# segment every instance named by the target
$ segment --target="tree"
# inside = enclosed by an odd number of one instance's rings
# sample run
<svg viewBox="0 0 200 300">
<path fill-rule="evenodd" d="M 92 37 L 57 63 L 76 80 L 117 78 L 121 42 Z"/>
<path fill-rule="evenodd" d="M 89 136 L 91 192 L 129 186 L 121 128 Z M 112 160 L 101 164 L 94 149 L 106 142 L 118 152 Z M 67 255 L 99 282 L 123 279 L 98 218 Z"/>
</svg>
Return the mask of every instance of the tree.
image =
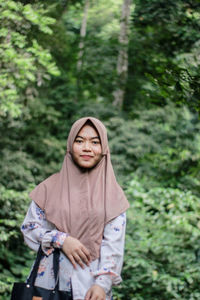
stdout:
<svg viewBox="0 0 200 300">
<path fill-rule="evenodd" d="M 89 6 L 89 0 L 85 0 L 84 11 L 82 22 L 80 33 L 79 54 L 78 52 L 77 70 L 79 74 L 81 72 L 81 68 L 83 63 L 84 45 L 84 39 L 86 35 L 87 21 L 88 12 Z"/>
<path fill-rule="evenodd" d="M 94 2 L 92 0 L 88 9 L 87 24 L 87 34 L 84 39 L 84 62 L 81 69 L 81 95 L 79 98 L 79 102 L 93 102 L 98 101 L 106 103 L 104 104 L 112 103 L 113 98 L 112 93 L 115 88 L 116 70 L 116 65 L 118 50 L 118 38 L 120 25 L 119 23 L 122 0 L 98 0 Z M 79 31 L 83 17 L 83 8 L 79 5 L 71 6 L 64 19 L 66 26 L 68 39 L 71 50 L 69 54 L 71 56 L 72 54 L 78 56 L 80 38 Z M 77 79 L 77 74 L 76 70 L 70 70 L 70 84 L 72 84 L 71 92 L 72 90 L 74 93 L 74 83 Z M 68 66 L 69 67 L 75 63 L 71 61 Z"/>
<path fill-rule="evenodd" d="M 131 107 L 145 105 L 149 107 L 153 104 L 160 106 L 165 105 L 169 100 L 180 106 L 184 104 L 188 105 L 190 109 L 199 111 L 200 105 L 199 101 L 200 97 L 199 83 L 200 65 L 197 53 L 198 49 L 200 24 L 199 20 L 200 12 L 199 0 L 185 1 L 180 0 L 174 1 L 154 0 L 150 1 L 138 0 L 135 3 L 135 8 L 131 25 L 131 30 L 129 46 L 129 71 L 126 89 L 125 105 L 124 106 L 125 110 L 130 111 Z"/>
<path fill-rule="evenodd" d="M 37 93 L 35 86 L 41 86 L 45 80 L 50 78 L 50 75 L 58 75 L 59 72 L 52 59 L 50 52 L 39 44 L 37 40 L 37 35 L 32 36 L 32 31 L 41 32 L 48 34 L 53 34 L 50 25 L 55 24 L 55 20 L 47 15 L 48 10 L 44 9 L 41 3 L 23 5 L 22 3 L 13 1 L 12 0 L 6 1 L 0 0 L 0 16 L 1 24 L 0 37 L 1 41 L 0 54 L 1 58 L 0 62 L 1 66 L 0 71 L 0 116 L 6 116 L 8 113 L 14 117 L 18 116 L 21 112 L 23 105 L 26 105 L 28 99 L 34 98 Z"/>
<path fill-rule="evenodd" d="M 120 24 L 119 43 L 119 52 L 117 62 L 117 68 L 118 82 L 117 80 L 118 85 L 116 90 L 115 90 L 113 94 L 114 96 L 114 100 L 113 104 L 121 108 L 123 104 L 125 89 L 127 76 L 128 68 L 128 44 L 129 40 L 128 38 L 129 24 L 130 10 L 131 0 L 124 0 L 122 8 L 121 20 Z"/>
<path fill-rule="evenodd" d="M 85 0 L 84 10 L 82 22 L 80 32 L 80 37 L 79 48 L 77 66 L 77 98 L 80 98 L 81 94 L 81 73 L 83 61 L 84 49 L 84 40 L 86 36 L 87 22 L 88 13 L 89 5 L 89 0 Z"/>
</svg>

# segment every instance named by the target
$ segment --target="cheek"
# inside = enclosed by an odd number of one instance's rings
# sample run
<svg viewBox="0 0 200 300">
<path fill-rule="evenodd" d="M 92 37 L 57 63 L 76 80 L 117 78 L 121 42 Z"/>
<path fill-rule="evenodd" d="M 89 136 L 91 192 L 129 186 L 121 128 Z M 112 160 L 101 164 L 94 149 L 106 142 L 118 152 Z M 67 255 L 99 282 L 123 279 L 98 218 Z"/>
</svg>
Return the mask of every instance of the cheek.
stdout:
<svg viewBox="0 0 200 300">
<path fill-rule="evenodd" d="M 78 144 L 74 144 L 72 148 L 72 155 L 78 154 L 80 151 L 80 146 Z"/>
<path fill-rule="evenodd" d="M 99 146 L 95 148 L 94 152 L 98 155 L 101 155 L 102 153 L 102 148 L 100 144 Z"/>
</svg>

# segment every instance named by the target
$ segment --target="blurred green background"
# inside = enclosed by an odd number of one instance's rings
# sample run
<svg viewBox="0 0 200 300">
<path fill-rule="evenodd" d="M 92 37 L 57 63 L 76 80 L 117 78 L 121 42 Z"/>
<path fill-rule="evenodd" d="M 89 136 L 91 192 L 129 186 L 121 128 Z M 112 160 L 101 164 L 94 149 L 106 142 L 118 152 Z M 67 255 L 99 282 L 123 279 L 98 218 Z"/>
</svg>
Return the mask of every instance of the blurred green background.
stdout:
<svg viewBox="0 0 200 300">
<path fill-rule="evenodd" d="M 114 299 L 147 300 L 200 300 L 200 122 L 199 118 L 200 104 L 200 0 L 94 0 L 77 1 L 57 0 L 28 0 L 14 1 L 0 0 L 0 156 L 0 295 L 0 299 L 8 300 L 13 281 L 24 281 L 29 271 L 35 254 L 25 246 L 19 229 L 30 201 L 28 193 L 39 182 L 60 169 L 66 149 L 66 141 L 70 127 L 76 119 L 88 115 L 96 117 L 103 121 L 108 130 L 109 140 L 113 163 L 118 180 L 125 190 L 131 206 L 128 213 L 125 259 L 122 275 L 123 281 L 120 286 L 114 289 Z M 129 13 L 126 19 L 122 14 L 122 3 Z M 121 100 L 116 100 L 116 92 L 122 95 Z M 120 72 L 118 64 L 123 68 Z"/>
</svg>

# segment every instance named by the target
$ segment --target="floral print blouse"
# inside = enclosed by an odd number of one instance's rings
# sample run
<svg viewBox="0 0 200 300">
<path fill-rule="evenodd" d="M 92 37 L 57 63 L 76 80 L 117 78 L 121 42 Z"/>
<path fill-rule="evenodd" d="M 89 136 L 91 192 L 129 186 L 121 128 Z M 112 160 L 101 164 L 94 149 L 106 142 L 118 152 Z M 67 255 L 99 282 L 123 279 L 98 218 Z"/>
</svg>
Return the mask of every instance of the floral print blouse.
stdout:
<svg viewBox="0 0 200 300">
<path fill-rule="evenodd" d="M 76 270 L 61 250 L 60 254 L 59 267 L 59 289 L 61 290 L 72 291 L 74 300 L 84 300 L 87 291 L 93 284 L 97 284 L 105 290 L 106 294 L 106 300 L 110 300 L 112 295 L 112 285 L 118 285 L 122 280 L 120 275 L 123 262 L 124 244 L 126 220 L 126 213 L 123 213 L 111 221 L 105 226 L 100 252 L 100 258 L 93 261 L 83 269 L 77 264 Z M 44 211 L 42 210 L 32 201 L 28 210 L 27 214 L 21 227 L 21 230 L 24 236 L 24 239 L 28 246 L 36 252 L 41 244 L 43 251 L 46 255 L 41 260 L 36 280 L 35 285 L 49 289 L 53 289 L 55 285 L 53 270 L 52 251 L 53 253 L 54 248 L 62 248 L 63 243 L 68 234 L 57 230 L 53 224 L 46 220 Z"/>
</svg>

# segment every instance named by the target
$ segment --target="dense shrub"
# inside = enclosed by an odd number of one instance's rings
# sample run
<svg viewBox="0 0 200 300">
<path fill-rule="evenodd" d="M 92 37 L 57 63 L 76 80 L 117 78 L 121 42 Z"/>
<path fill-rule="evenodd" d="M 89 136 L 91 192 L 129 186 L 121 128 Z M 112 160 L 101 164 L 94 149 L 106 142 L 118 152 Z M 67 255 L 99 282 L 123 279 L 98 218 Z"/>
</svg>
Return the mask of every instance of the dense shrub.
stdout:
<svg viewBox="0 0 200 300">
<path fill-rule="evenodd" d="M 165 300 L 173 300 L 177 299 L 184 300 L 196 300 L 200 298 L 200 292 L 199 288 L 200 280 L 199 272 L 200 260 L 200 206 L 199 199 L 189 191 L 184 192 L 179 189 L 156 187 L 148 190 L 143 187 L 143 183 L 134 177 L 128 185 L 127 194 L 130 200 L 131 206 L 128 213 L 128 220 L 126 246 L 125 261 L 122 275 L 124 280 L 121 285 L 115 292 L 115 299 L 146 300 L 150 299 Z"/>
<path fill-rule="evenodd" d="M 177 187 L 181 189 L 192 189 L 195 193 L 200 194 L 200 175 L 199 171 L 200 167 L 200 124 L 197 116 L 193 114 L 185 107 L 178 108 L 171 104 L 161 108 L 154 108 L 147 110 L 135 111 L 133 120 L 116 117 L 111 118 L 106 123 L 109 130 L 110 144 L 113 162 L 119 178 L 125 176 L 122 181 L 126 183 L 128 174 L 134 171 L 140 178 L 145 177 L 149 188 L 158 184 L 167 187 Z"/>
<path fill-rule="evenodd" d="M 19 281 L 20 280 L 24 280 L 30 269 L 31 262 L 34 256 L 33 252 L 29 251 L 27 247 L 24 244 L 22 236 L 19 228 L 24 218 L 27 208 L 29 201 L 30 201 L 27 194 L 27 191 L 23 192 L 18 192 L 14 190 L 9 190 L 2 186 L 0 188 L 0 208 L 1 206 L 0 215 L 0 300 L 8 300 L 12 284 L 17 277 Z"/>
</svg>

